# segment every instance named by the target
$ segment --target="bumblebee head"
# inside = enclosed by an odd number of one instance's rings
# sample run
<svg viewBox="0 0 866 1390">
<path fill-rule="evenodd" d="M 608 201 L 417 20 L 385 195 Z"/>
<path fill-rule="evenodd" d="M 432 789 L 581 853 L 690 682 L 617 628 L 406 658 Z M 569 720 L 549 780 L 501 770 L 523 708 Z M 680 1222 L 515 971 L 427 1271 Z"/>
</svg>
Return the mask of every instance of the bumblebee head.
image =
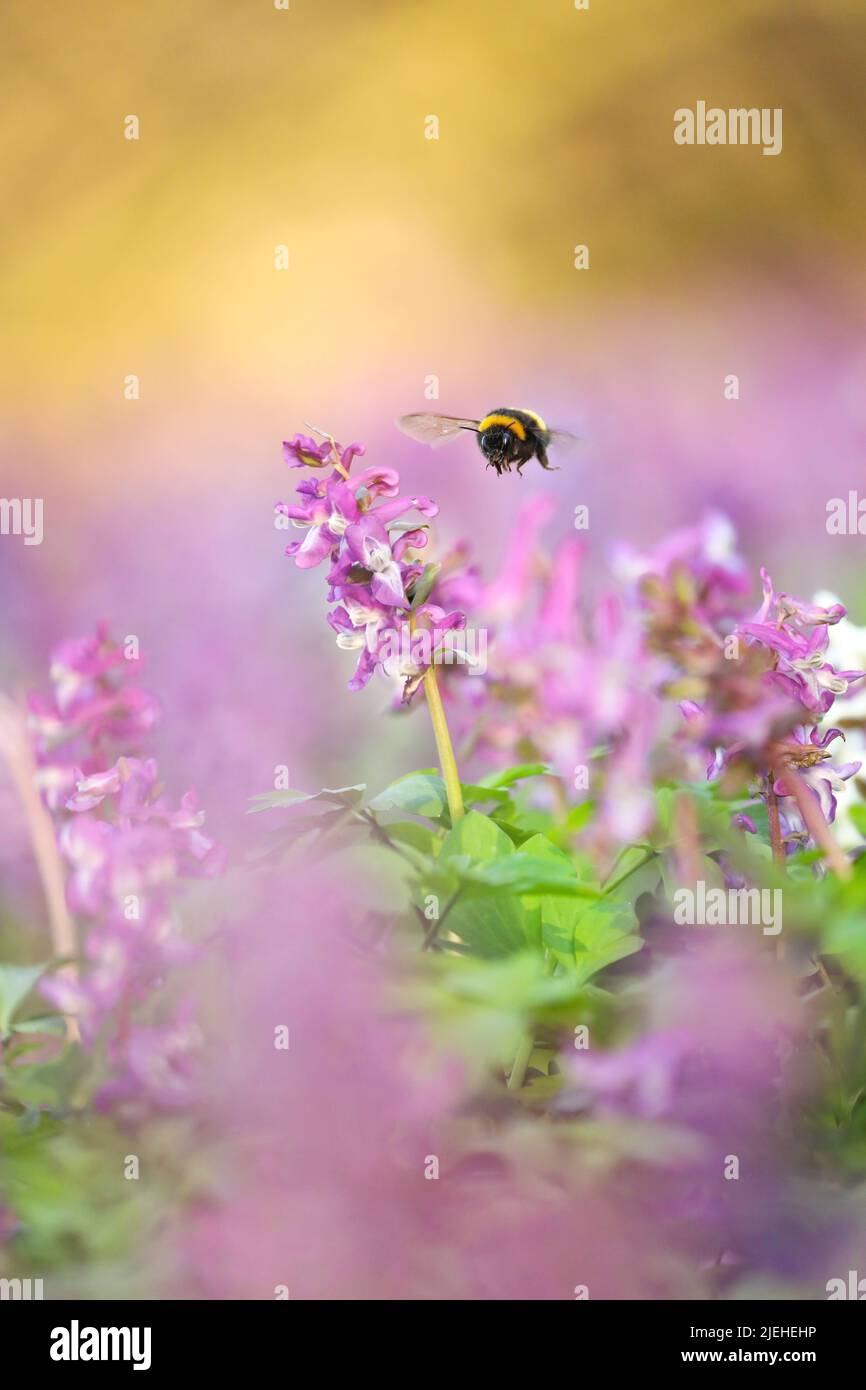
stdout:
<svg viewBox="0 0 866 1390">
<path fill-rule="evenodd" d="M 492 426 L 482 432 L 479 438 L 479 444 L 489 464 L 495 467 L 499 472 L 508 462 L 512 453 L 514 441 L 510 431 L 506 427 Z"/>
</svg>

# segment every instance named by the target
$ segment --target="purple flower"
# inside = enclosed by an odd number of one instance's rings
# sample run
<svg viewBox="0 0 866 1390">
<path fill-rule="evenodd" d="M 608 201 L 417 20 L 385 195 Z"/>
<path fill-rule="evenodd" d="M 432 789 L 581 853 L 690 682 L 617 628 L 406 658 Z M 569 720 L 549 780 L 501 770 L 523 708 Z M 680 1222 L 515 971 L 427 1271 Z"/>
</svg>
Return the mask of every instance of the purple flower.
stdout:
<svg viewBox="0 0 866 1390">
<path fill-rule="evenodd" d="M 343 448 L 331 439 L 325 439 L 319 443 L 308 436 L 297 434 L 292 440 L 283 442 L 283 457 L 290 468 L 305 467 L 323 468 L 330 462 L 336 469 L 335 476 L 345 476 L 349 471 L 355 456 L 362 456 L 365 452 L 364 446 L 356 442 Z"/>
<path fill-rule="evenodd" d="M 435 589 L 427 595 L 429 603 L 412 611 L 414 587 L 426 568 L 416 554 L 428 545 L 425 526 L 404 523 L 401 518 L 413 511 L 428 519 L 436 516 L 439 508 L 427 495 L 399 496 L 399 475 L 391 468 L 369 467 L 351 479 L 349 472 L 354 455 L 364 452 L 359 445 L 340 451 L 338 446 L 318 445 L 302 435 L 283 447 L 293 468 L 305 462 L 317 468 L 339 453 L 340 463 L 327 480 L 307 479 L 299 484 L 297 504 L 277 503 L 278 513 L 307 532 L 303 540 L 291 543 L 285 550 L 299 568 L 313 568 L 328 559 L 328 601 L 336 605 L 327 617 L 341 649 L 357 652 L 357 664 L 348 688 L 361 690 L 378 670 L 387 676 L 402 676 L 404 700 L 410 697 L 426 665 L 435 659 L 438 643 L 424 639 L 423 631 L 462 627 L 466 617 L 439 602 Z M 426 642 L 426 655 L 403 662 L 404 628 L 417 653 Z M 448 579 L 452 589 L 462 580 L 450 570 Z M 413 634 L 419 622 L 423 632 L 417 642 Z"/>
<path fill-rule="evenodd" d="M 833 766 L 830 761 L 831 755 L 827 750 L 827 744 L 844 735 L 840 729 L 830 729 L 823 734 L 814 726 L 808 732 L 804 729 L 796 729 L 791 739 L 778 745 L 781 759 L 818 799 L 824 819 L 830 823 L 835 820 L 838 797 L 844 789 L 844 783 L 860 770 L 861 762 L 855 761 Z M 778 796 L 787 797 L 792 795 L 787 778 L 783 775 L 774 780 L 773 789 Z M 798 822 L 798 814 L 788 806 L 786 813 L 790 821 Z"/>
<path fill-rule="evenodd" d="M 806 627 L 818 625 L 834 625 L 846 616 L 846 610 L 840 602 L 825 606 L 805 602 L 785 593 L 776 596 L 771 576 L 765 568 L 760 569 L 763 596 L 762 603 L 753 621 L 763 623 L 769 619 L 793 627 Z"/>
<path fill-rule="evenodd" d="M 537 583 L 539 538 L 545 524 L 549 521 L 554 510 L 553 498 L 543 495 L 534 499 L 522 508 L 507 545 L 504 562 L 494 582 L 489 586 L 486 605 L 492 617 L 502 623 L 522 613 Z"/>
<path fill-rule="evenodd" d="M 135 1083 L 143 1088 L 142 1040 L 151 1035 L 133 1020 L 130 1010 L 144 1004 L 169 971 L 194 959 L 195 951 L 182 936 L 171 907 L 179 879 L 219 874 L 225 866 L 225 853 L 203 830 L 204 814 L 193 791 L 174 803 L 164 793 L 155 760 L 133 752 L 156 718 L 157 702 L 145 691 L 126 683 L 131 673 L 125 656 L 100 626 L 95 637 L 61 644 L 52 658 L 53 696 L 30 699 L 40 787 L 56 822 L 59 851 L 67 867 L 66 893 L 70 911 L 86 921 L 82 967 L 46 977 L 39 988 L 60 1011 L 76 1016 L 86 1046 L 107 1028 L 111 1054 L 127 1088 Z M 126 733 L 131 743 L 112 761 L 106 757 L 106 747 L 119 742 Z M 165 1091 L 150 1086 L 149 1100 L 160 1104 Z"/>
<path fill-rule="evenodd" d="M 486 589 L 478 566 L 469 562 L 469 546 L 465 542 L 457 545 L 443 557 L 439 574 L 432 592 L 439 604 L 446 609 L 480 609 L 486 594 Z"/>
<path fill-rule="evenodd" d="M 192 1001 L 185 1001 L 169 1022 L 158 1026 L 132 1025 L 124 1039 L 115 1043 L 110 1053 L 115 1075 L 97 1094 L 96 1103 L 99 1109 L 120 1109 L 135 1117 L 143 1116 L 151 1108 L 170 1111 L 187 1108 L 198 1097 L 202 1034 L 194 1018 Z"/>
<path fill-rule="evenodd" d="M 63 642 L 52 655 L 51 670 L 53 689 L 50 697 L 32 693 L 28 699 L 28 726 L 37 762 L 37 783 L 49 810 L 56 811 L 63 807 L 74 789 L 76 779 L 105 770 L 107 750 L 112 749 L 132 754 L 151 733 L 159 720 L 159 704 L 150 693 L 131 683 L 143 664 L 137 655 L 129 655 L 109 638 L 105 624 L 100 624 L 92 637 Z"/>
<path fill-rule="evenodd" d="M 331 447 L 328 441 L 318 442 L 307 436 L 296 434 L 291 441 L 284 441 L 282 446 L 284 459 L 290 467 L 301 467 L 306 466 L 319 467 L 328 461 L 331 455 Z"/>
<path fill-rule="evenodd" d="M 133 758 L 120 758 L 113 766 L 103 771 L 86 776 L 76 770 L 74 791 L 65 804 L 67 809 L 73 811 L 87 811 L 99 805 L 108 797 L 120 795 L 119 809 L 127 812 L 144 802 L 157 777 L 157 765 L 153 759 L 143 761 Z"/>
<path fill-rule="evenodd" d="M 619 1050 L 577 1056 L 569 1061 L 568 1084 L 557 1108 L 569 1111 L 592 1108 L 612 1113 L 633 1115 L 645 1119 L 656 1119 L 674 1112 L 679 1098 L 681 1081 L 687 1060 L 696 1047 L 695 1039 L 685 1031 L 670 1030 L 649 1035 Z"/>
<path fill-rule="evenodd" d="M 315 495 L 301 494 L 305 505 L 284 507 L 285 513 L 292 521 L 308 528 L 303 541 L 291 543 L 285 553 L 294 559 L 299 568 L 313 568 L 329 555 L 351 524 L 359 520 L 361 513 L 353 491 L 340 476 L 335 474 Z"/>
<path fill-rule="evenodd" d="M 370 585 L 373 598 L 385 606 L 408 607 L 400 564 L 393 556 L 389 537 L 384 525 L 375 514 L 369 513 L 356 524 L 350 525 L 345 533 L 348 557 L 371 573 Z"/>
<path fill-rule="evenodd" d="M 77 1018 L 84 1045 L 91 1045 L 100 1027 L 126 995 L 129 985 L 133 941 L 131 934 L 109 929 L 94 929 L 88 935 L 85 954 L 87 968 L 82 974 L 74 975 L 67 971 L 48 976 L 41 982 L 41 992 L 60 1012 Z"/>
<path fill-rule="evenodd" d="M 358 651 L 358 665 L 349 685 L 350 690 L 360 690 L 368 683 L 376 668 L 380 632 L 391 624 L 391 610 L 373 601 L 371 592 L 367 587 L 359 585 L 343 604 L 339 605 L 327 615 L 327 620 L 337 634 L 337 645 L 343 650 Z"/>
<path fill-rule="evenodd" d="M 804 603 L 786 594 L 775 595 L 772 581 L 766 570 L 762 569 L 763 601 L 753 621 L 740 624 L 736 631 L 775 654 L 775 660 L 766 677 L 767 682 L 776 685 L 787 695 L 803 704 L 812 715 L 819 717 L 829 710 L 837 696 L 845 694 L 850 684 L 864 677 L 863 671 L 837 671 L 826 659 L 829 636 L 828 628 L 846 615 L 841 603 L 826 607 Z"/>
<path fill-rule="evenodd" d="M 677 601 L 688 603 L 696 622 L 712 627 L 726 617 L 739 614 L 740 605 L 749 591 L 750 583 L 745 563 L 736 551 L 734 529 L 728 518 L 719 513 L 707 513 L 698 525 L 675 532 L 653 551 L 642 554 L 623 544 L 614 551 L 614 569 L 621 579 L 636 586 L 645 603 L 654 604 L 663 592 Z"/>
<path fill-rule="evenodd" d="M 548 554 L 541 529 L 551 510 L 549 498 L 534 501 L 523 509 L 508 544 L 500 576 L 485 589 L 483 599 L 493 632 L 484 691 L 484 715 L 474 732 L 474 742 L 497 760 L 537 758 L 552 765 L 566 790 L 587 791 L 590 764 L 597 810 L 588 833 L 606 848 L 643 834 L 654 816 L 649 763 L 657 733 L 661 707 L 656 689 L 662 677 L 655 657 L 646 651 L 643 626 L 633 608 L 628 611 L 617 594 L 607 593 L 588 605 L 581 589 L 582 545 L 570 536 Z"/>
</svg>

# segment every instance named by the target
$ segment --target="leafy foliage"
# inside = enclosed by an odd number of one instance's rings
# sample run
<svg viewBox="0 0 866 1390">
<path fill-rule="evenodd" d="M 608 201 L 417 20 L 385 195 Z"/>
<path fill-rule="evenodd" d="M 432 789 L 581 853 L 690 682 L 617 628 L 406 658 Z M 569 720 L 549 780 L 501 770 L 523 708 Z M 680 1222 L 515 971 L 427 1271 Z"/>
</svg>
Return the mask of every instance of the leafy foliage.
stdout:
<svg viewBox="0 0 866 1390">
<path fill-rule="evenodd" d="M 662 862 L 658 851 L 643 846 L 622 855 L 607 883 L 599 880 L 589 857 L 580 850 L 580 833 L 592 820 L 591 802 L 563 825 L 551 812 L 540 814 L 532 796 L 535 779 L 550 775 L 545 763 L 521 763 L 461 787 L 467 813 L 452 825 L 444 783 L 436 769 L 423 769 L 407 774 L 368 798 L 364 787 L 326 789 L 313 796 L 293 792 L 257 797 L 253 810 L 283 811 L 288 819 L 268 832 L 267 857 L 290 854 L 301 844 L 339 855 L 359 843 L 372 842 L 402 859 L 408 910 L 394 920 L 399 934 L 422 948 L 413 984 L 398 994 L 426 1013 L 435 1034 L 437 1018 L 482 1072 L 492 1065 L 506 1072 L 522 1035 L 540 1030 L 550 1041 L 532 1055 L 545 1061 L 545 1087 L 539 1086 L 538 1066 L 528 1065 L 525 1085 L 535 1101 L 558 1090 L 560 1077 L 547 1069 L 555 1059 L 556 1039 L 582 1022 L 607 1020 L 617 1008 L 615 996 L 596 986 L 604 972 L 640 952 L 643 943 L 635 911 L 636 898 L 661 883 Z M 422 983 L 434 971 L 435 989 Z"/>
</svg>

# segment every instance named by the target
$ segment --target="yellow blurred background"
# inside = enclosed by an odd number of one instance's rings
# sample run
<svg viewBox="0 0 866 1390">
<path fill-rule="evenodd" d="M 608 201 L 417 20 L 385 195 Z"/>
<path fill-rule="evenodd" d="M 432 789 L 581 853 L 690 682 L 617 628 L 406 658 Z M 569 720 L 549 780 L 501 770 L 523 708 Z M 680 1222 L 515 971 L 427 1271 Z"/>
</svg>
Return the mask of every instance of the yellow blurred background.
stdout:
<svg viewBox="0 0 866 1390">
<path fill-rule="evenodd" d="M 860 480 L 866 434 L 863 380 L 866 11 L 861 0 L 591 1 L 585 10 L 568 0 L 292 0 L 285 11 L 269 0 L 86 0 L 73 6 L 6 0 L 0 11 L 2 218 L 0 257 L 3 495 L 44 496 L 46 540 L 38 550 L 0 544 L 0 585 L 9 622 L 0 640 L 0 680 L 15 687 L 42 670 L 50 644 L 106 615 L 118 631 L 139 631 L 154 657 L 158 688 L 193 712 L 251 791 L 264 783 L 250 745 L 249 710 L 265 685 L 328 691 L 318 706 L 323 780 L 352 770 L 342 730 L 373 725 L 380 704 L 345 692 L 349 672 L 325 624 L 322 573 L 298 576 L 283 555 L 271 508 L 291 490 L 278 446 L 307 420 L 370 446 L 370 458 L 400 466 L 407 487 L 438 498 L 442 544 L 467 534 L 490 573 L 525 499 L 544 488 L 561 500 L 559 530 L 569 527 L 576 502 L 591 506 L 591 569 L 617 535 L 650 542 L 711 504 L 731 512 L 756 563 L 785 562 L 781 583 L 839 587 L 862 568 L 855 538 L 827 547 L 823 500 Z M 495 480 L 467 440 L 435 456 L 392 430 L 396 414 L 426 408 L 476 416 L 499 404 L 528 405 L 584 437 L 583 455 L 559 473 Z M 770 159 L 755 147 L 680 147 L 673 142 L 674 111 L 696 104 L 783 108 L 783 153 Z M 217 650 L 226 674 L 216 697 L 201 656 Z M 739 373 L 741 400 L 725 400 L 723 380 Z M 589 247 L 589 269 L 575 269 L 575 246 Z M 126 399 L 125 380 L 139 377 L 140 399 Z M 424 393 L 431 376 L 439 381 L 438 408 Z M 139 120 L 139 139 L 124 138 L 128 116 Z M 306 672 L 289 666 L 301 641 Z M 288 269 L 275 268 L 277 247 L 287 247 Z"/>
<path fill-rule="evenodd" d="M 579 348 L 636 307 L 710 309 L 759 277 L 786 292 L 817 285 L 852 315 L 862 306 L 866 16 L 860 0 L 735 0 L 713 5 L 684 0 L 594 0 L 582 11 L 569 0 L 365 0 L 293 0 L 284 12 L 268 0 L 159 0 L 66 6 L 7 0 L 2 9 L 3 373 L 6 411 L 27 413 L 28 425 L 51 453 L 61 431 L 79 466 L 98 474 L 109 465 L 79 434 L 80 427 L 124 432 L 123 377 L 141 375 L 140 416 L 166 423 L 201 406 L 212 419 L 243 397 L 268 403 L 277 432 L 304 414 L 346 434 L 367 427 L 368 400 L 414 405 L 427 373 L 440 375 L 442 397 L 465 409 L 472 387 L 553 373 L 557 388 L 570 382 L 569 343 Z M 673 111 L 700 98 L 720 106 L 783 107 L 784 154 L 765 159 L 755 147 L 681 148 L 672 142 Z M 590 270 L 573 269 L 574 245 L 590 247 Z M 140 139 L 124 139 L 124 117 L 139 117 Z M 289 270 L 274 270 L 274 247 L 288 246 Z M 424 138 L 429 115 L 439 119 L 439 139 Z"/>
</svg>

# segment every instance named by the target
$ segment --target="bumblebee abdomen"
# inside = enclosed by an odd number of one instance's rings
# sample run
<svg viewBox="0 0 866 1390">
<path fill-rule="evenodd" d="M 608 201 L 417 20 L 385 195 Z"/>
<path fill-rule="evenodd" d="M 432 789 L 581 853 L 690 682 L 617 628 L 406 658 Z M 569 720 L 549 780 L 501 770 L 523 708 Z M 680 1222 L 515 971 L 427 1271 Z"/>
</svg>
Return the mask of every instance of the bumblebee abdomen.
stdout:
<svg viewBox="0 0 866 1390">
<path fill-rule="evenodd" d="M 533 433 L 543 444 L 549 444 L 550 434 L 545 422 L 539 414 L 526 409 L 521 410 L 512 412 L 515 416 L 523 421 L 527 434 Z"/>
<path fill-rule="evenodd" d="M 488 414 L 479 422 L 478 429 L 480 435 L 490 429 L 505 429 L 520 440 L 526 440 L 526 423 L 521 417 L 522 412 L 515 411 L 502 407 Z"/>
</svg>

